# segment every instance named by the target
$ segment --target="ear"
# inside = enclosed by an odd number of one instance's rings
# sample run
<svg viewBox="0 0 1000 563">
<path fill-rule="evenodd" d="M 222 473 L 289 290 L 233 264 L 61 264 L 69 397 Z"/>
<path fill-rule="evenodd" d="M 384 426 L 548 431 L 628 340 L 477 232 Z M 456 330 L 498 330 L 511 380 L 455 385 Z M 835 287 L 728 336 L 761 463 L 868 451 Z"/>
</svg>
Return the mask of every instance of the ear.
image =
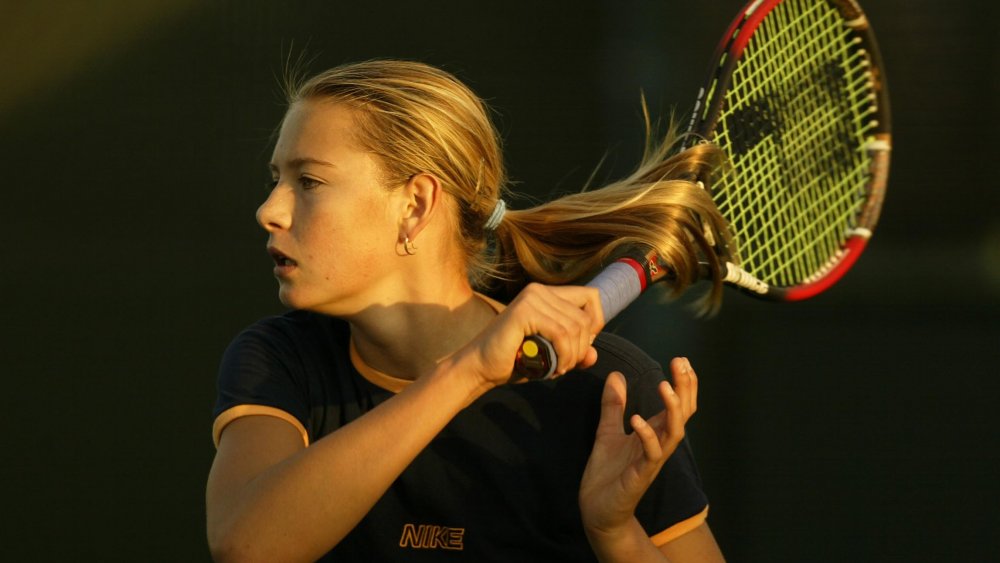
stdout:
<svg viewBox="0 0 1000 563">
<path fill-rule="evenodd" d="M 411 177 L 403 188 L 404 204 L 401 220 L 401 231 L 413 241 L 429 223 L 436 210 L 442 205 L 442 197 L 443 193 L 440 180 L 436 176 L 426 173 L 420 173 Z"/>
</svg>

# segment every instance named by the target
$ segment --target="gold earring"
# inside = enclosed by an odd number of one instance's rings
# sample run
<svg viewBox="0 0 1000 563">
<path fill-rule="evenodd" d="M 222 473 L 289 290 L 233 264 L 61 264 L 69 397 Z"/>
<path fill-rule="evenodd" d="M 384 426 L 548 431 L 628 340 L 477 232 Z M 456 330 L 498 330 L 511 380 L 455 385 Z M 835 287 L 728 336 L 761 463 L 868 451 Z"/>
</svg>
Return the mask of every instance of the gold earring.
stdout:
<svg viewBox="0 0 1000 563">
<path fill-rule="evenodd" d="M 411 242 L 407 235 L 404 235 L 404 250 L 407 255 L 414 255 L 417 248 L 414 243 Z"/>
</svg>

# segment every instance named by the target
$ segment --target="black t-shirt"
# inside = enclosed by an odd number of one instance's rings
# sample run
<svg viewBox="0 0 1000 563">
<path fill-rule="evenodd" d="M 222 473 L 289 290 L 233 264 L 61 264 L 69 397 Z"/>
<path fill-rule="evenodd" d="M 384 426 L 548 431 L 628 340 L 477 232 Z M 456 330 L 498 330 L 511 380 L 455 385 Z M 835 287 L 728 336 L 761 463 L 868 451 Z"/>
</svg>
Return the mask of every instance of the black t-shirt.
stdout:
<svg viewBox="0 0 1000 563">
<path fill-rule="evenodd" d="M 636 413 L 647 418 L 664 408 L 655 387 L 664 378 L 660 366 L 624 339 L 604 333 L 594 342 L 599 354 L 598 365 L 551 380 L 504 385 L 489 391 L 459 413 L 407 468 L 359 524 L 327 557 L 331 560 L 366 561 L 416 561 L 464 558 L 476 561 L 589 561 L 594 559 L 583 531 L 577 500 L 580 479 L 591 450 L 600 413 L 600 400 L 605 376 L 615 369 L 625 374 L 628 385 L 625 419 Z M 349 325 L 343 321 L 311 312 L 297 311 L 261 320 L 241 333 L 226 350 L 220 370 L 214 434 L 217 441 L 227 423 L 240 416 L 260 414 L 282 417 L 300 430 L 307 445 L 331 433 L 393 396 L 401 383 L 371 370 L 351 353 Z M 667 463 L 636 509 L 637 519 L 659 545 L 704 522 L 708 506 L 688 443 L 684 441 Z"/>
</svg>

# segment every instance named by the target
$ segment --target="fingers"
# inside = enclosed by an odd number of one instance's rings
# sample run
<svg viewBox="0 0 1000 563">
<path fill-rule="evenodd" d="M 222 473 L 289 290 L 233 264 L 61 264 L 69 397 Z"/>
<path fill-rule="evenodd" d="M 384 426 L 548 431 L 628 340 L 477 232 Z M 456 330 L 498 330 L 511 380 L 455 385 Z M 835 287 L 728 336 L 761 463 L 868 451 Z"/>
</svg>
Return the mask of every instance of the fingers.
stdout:
<svg viewBox="0 0 1000 563">
<path fill-rule="evenodd" d="M 684 418 L 685 422 L 697 411 L 697 402 L 698 384 L 697 377 L 687 358 L 674 358 L 671 362 L 670 366 L 674 384 L 674 390 L 680 400 L 680 406 L 684 414 Z"/>
<path fill-rule="evenodd" d="M 687 358 L 675 358 L 670 366 L 674 382 L 672 387 L 668 381 L 661 382 L 657 388 L 665 408 L 662 412 L 647 421 L 636 415 L 629 421 L 642 444 L 644 453 L 649 460 L 660 460 L 670 456 L 685 435 L 685 427 L 687 422 L 697 409 L 697 377 Z"/>
<path fill-rule="evenodd" d="M 688 417 L 685 413 L 684 405 L 685 401 L 681 397 L 667 381 L 660 382 L 658 389 L 665 406 L 665 424 L 659 436 L 661 446 L 666 448 L 672 440 L 674 442 L 674 446 L 670 446 L 670 450 L 684 437 L 685 425 Z"/>
<path fill-rule="evenodd" d="M 658 462 L 663 455 L 663 443 L 661 443 L 661 435 L 640 416 L 637 414 L 631 417 L 630 422 L 635 435 L 639 438 L 646 459 L 653 462 Z"/>
<path fill-rule="evenodd" d="M 657 389 L 666 408 L 647 421 L 637 414 L 631 417 L 630 422 L 635 436 L 640 440 L 645 458 L 652 463 L 651 467 L 657 467 L 671 455 L 684 436 L 686 417 L 682 405 L 683 401 L 666 380 L 662 381 Z"/>
<path fill-rule="evenodd" d="M 602 394 L 600 419 L 598 426 L 598 433 L 624 434 L 624 428 L 622 422 L 626 400 L 626 382 L 624 376 L 619 372 L 612 372 L 607 377 Z"/>
<path fill-rule="evenodd" d="M 658 390 L 665 407 L 664 416 L 662 420 L 662 428 L 659 436 L 661 446 L 672 451 L 684 436 L 686 423 L 697 410 L 697 378 L 687 358 L 675 358 L 670 365 L 674 383 L 672 387 L 668 381 L 661 382 Z"/>
<path fill-rule="evenodd" d="M 523 316 L 525 336 L 539 334 L 546 338 L 552 343 L 558 358 L 556 373 L 561 375 L 578 365 L 588 367 L 596 362 L 597 351 L 590 345 L 604 324 L 597 289 L 575 286 L 546 286 L 539 284 L 529 284 L 511 305 Z"/>
<path fill-rule="evenodd" d="M 529 284 L 529 288 L 547 290 L 557 297 L 565 301 L 571 306 L 583 311 L 588 318 L 594 335 L 602 329 L 605 321 L 601 304 L 599 291 L 595 288 L 584 286 L 546 286 L 539 284 Z"/>
</svg>

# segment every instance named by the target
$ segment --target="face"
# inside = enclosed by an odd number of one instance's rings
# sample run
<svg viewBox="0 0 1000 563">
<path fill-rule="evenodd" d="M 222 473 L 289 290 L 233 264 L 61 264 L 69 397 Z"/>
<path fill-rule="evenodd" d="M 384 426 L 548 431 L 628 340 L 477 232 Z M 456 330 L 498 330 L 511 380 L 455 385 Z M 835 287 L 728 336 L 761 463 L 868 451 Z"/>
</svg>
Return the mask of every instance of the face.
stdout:
<svg viewBox="0 0 1000 563">
<path fill-rule="evenodd" d="M 274 188 L 257 213 L 257 220 L 269 234 L 268 249 L 275 262 L 274 272 L 279 282 L 279 299 L 291 308 L 315 310 L 333 315 L 347 315 L 391 298 L 392 287 L 400 274 L 393 267 L 400 261 L 396 251 L 400 230 L 400 213 L 403 208 L 402 190 L 389 190 L 381 184 L 377 161 L 369 154 L 360 150 L 353 141 L 353 110 L 345 106 L 315 100 L 294 103 L 285 117 L 270 164 Z"/>
</svg>

